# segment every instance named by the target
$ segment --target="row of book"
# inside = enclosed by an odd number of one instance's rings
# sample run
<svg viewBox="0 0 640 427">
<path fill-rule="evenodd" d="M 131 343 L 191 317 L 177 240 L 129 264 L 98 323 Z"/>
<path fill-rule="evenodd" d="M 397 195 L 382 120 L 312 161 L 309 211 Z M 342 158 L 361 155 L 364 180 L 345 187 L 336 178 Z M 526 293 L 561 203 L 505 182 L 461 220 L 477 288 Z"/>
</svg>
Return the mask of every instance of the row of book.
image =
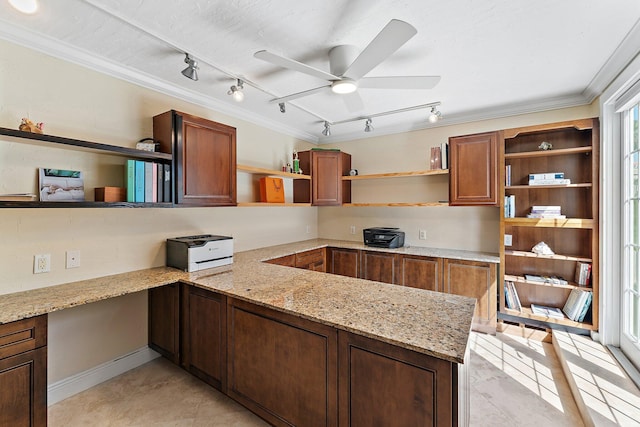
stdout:
<svg viewBox="0 0 640 427">
<path fill-rule="evenodd" d="M 593 295 L 591 291 L 584 290 L 576 288 L 572 290 L 562 309 L 556 307 L 552 307 L 536 304 L 531 304 L 530 306 L 532 313 L 541 316 L 559 319 L 569 318 L 570 320 L 578 322 L 583 322 L 591 305 Z M 505 303 L 508 308 L 522 312 L 522 306 L 514 282 L 510 281 L 505 281 L 504 289 L 505 293 Z"/>
<path fill-rule="evenodd" d="M 444 169 L 448 169 L 449 159 L 449 147 L 448 143 L 444 142 L 439 146 L 431 147 L 430 152 L 430 170 Z"/>
<path fill-rule="evenodd" d="M 571 183 L 571 179 L 565 179 L 563 172 L 554 172 L 552 173 L 534 173 L 528 175 L 528 185 L 532 186 L 555 185 L 567 185 Z M 511 167 L 510 163 L 505 166 L 505 186 L 510 187 L 512 184 Z"/>
<path fill-rule="evenodd" d="M 515 195 L 506 195 L 504 201 L 504 205 L 505 207 L 504 212 L 505 218 L 515 218 Z"/>
<path fill-rule="evenodd" d="M 546 284 L 557 285 L 567 285 L 570 283 L 566 279 L 556 276 L 543 276 L 537 275 L 525 274 L 524 277 L 526 281 L 530 282 Z"/>
<path fill-rule="evenodd" d="M 147 161 L 128 159 L 125 168 L 126 201 L 137 203 L 168 203 L 172 201 L 172 191 L 171 165 Z"/>
<path fill-rule="evenodd" d="M 590 263 L 580 262 L 576 263 L 575 277 L 574 279 L 577 284 L 581 286 L 588 286 L 590 282 L 591 274 L 592 267 Z"/>
<path fill-rule="evenodd" d="M 542 218 L 563 219 L 567 217 L 561 214 L 561 206 L 531 206 L 531 212 L 526 216 L 529 218 Z"/>
</svg>

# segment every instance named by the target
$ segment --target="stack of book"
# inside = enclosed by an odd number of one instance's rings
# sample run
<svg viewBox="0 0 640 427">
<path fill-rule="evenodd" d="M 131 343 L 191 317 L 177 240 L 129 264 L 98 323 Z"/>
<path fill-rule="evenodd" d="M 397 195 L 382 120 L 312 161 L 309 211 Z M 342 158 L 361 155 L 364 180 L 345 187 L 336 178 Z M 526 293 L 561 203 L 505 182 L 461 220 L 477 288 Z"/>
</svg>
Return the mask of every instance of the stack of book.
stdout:
<svg viewBox="0 0 640 427">
<path fill-rule="evenodd" d="M 593 292 L 579 289 L 573 289 L 570 294 L 562 310 L 566 314 L 568 318 L 574 321 L 581 322 L 584 320 L 592 301 L 592 293 Z"/>
<path fill-rule="evenodd" d="M 537 283 L 544 283 L 554 285 L 568 285 L 568 281 L 561 277 L 553 276 L 544 276 L 525 274 L 524 276 L 526 281 Z"/>
<path fill-rule="evenodd" d="M 128 159 L 125 168 L 125 180 L 127 191 L 127 202 L 142 203 L 168 203 L 172 201 L 171 180 L 171 165 L 145 161 Z"/>
<path fill-rule="evenodd" d="M 589 284 L 591 273 L 591 268 L 592 270 L 591 264 L 583 262 L 577 262 L 576 264 L 575 279 L 574 279 L 577 284 L 581 286 L 588 286 Z"/>
<path fill-rule="evenodd" d="M 567 217 L 561 214 L 561 206 L 531 206 L 531 213 L 526 216 L 529 218 L 540 218 L 563 219 Z"/>
<path fill-rule="evenodd" d="M 529 186 L 546 185 L 567 185 L 571 183 L 569 179 L 564 179 L 564 173 L 560 172 L 554 173 L 543 173 L 529 174 Z"/>
<path fill-rule="evenodd" d="M 35 194 L 31 193 L 12 193 L 10 194 L 0 194 L 0 201 L 4 202 L 7 201 L 27 201 L 29 202 L 36 201 L 37 197 Z"/>
<path fill-rule="evenodd" d="M 522 311 L 522 307 L 517 292 L 515 285 L 512 281 L 505 281 L 505 303 L 507 308 L 515 310 Z"/>
<path fill-rule="evenodd" d="M 561 319 L 565 318 L 563 312 L 559 308 L 553 307 L 544 306 L 535 304 L 531 304 L 531 309 L 532 313 L 538 315 L 552 318 Z"/>
</svg>

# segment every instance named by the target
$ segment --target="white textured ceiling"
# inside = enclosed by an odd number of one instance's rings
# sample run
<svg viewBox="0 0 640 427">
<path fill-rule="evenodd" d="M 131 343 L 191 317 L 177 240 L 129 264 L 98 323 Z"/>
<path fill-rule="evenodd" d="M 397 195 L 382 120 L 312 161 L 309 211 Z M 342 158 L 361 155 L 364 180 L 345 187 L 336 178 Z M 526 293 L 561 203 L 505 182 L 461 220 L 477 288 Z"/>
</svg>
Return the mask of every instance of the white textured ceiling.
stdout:
<svg viewBox="0 0 640 427">
<path fill-rule="evenodd" d="M 374 118 L 375 134 L 364 134 L 364 121 L 335 125 L 329 138 L 322 137 L 322 120 L 334 122 L 437 101 L 444 118 L 440 125 L 588 103 L 604 89 L 626 63 L 640 52 L 640 0 L 485 0 L 383 0 L 40 0 L 40 11 L 30 17 L 14 11 L 5 0 L 0 3 L 0 37 L 137 83 L 315 142 L 326 142 L 428 127 L 426 109 Z M 287 113 L 281 114 L 277 105 L 269 104 L 269 99 L 325 85 L 326 81 L 274 66 L 253 57 L 254 52 L 265 49 L 327 71 L 329 48 L 348 43 L 363 49 L 393 18 L 406 21 L 418 29 L 418 34 L 366 76 L 409 75 L 441 75 L 441 82 L 432 90 L 401 90 L 359 89 L 365 108 L 357 113 L 347 111 L 339 95 L 319 93 L 287 103 Z M 226 93 L 237 77 L 249 80 L 244 103 L 234 103 Z M 181 75 L 185 51 L 198 60 L 200 81 L 192 81 Z"/>
</svg>

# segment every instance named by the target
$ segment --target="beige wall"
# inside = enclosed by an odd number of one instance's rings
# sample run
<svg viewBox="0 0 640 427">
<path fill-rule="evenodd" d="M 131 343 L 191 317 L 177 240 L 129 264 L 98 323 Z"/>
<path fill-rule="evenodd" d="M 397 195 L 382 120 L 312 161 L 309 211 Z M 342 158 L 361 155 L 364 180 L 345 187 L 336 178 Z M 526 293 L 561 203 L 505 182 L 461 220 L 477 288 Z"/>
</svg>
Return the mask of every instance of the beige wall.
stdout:
<svg viewBox="0 0 640 427">
<path fill-rule="evenodd" d="M 318 213 L 319 236 L 347 240 L 362 240 L 362 228 L 377 226 L 399 227 L 404 231 L 406 244 L 411 245 L 493 252 L 498 253 L 499 211 L 494 207 L 385 207 L 321 208 Z M 352 167 L 362 174 L 408 171 L 429 169 L 430 148 L 448 141 L 448 137 L 523 126 L 599 116 L 599 109 L 597 99 L 591 105 L 448 126 L 332 144 L 326 147 L 338 148 L 352 155 Z M 352 181 L 352 202 L 430 202 L 448 200 L 448 177 L 444 175 L 431 176 Z M 418 240 L 419 230 L 426 230 L 427 240 Z M 349 234 L 351 225 L 356 226 L 356 235 Z M 332 133 L 337 134 L 340 129 L 336 126 Z"/>
<path fill-rule="evenodd" d="M 236 251 L 317 237 L 317 208 L 203 208 L 153 209 L 0 209 L 0 295 L 126 271 L 164 265 L 164 240 L 169 237 L 205 233 L 233 235 Z M 45 131 L 51 134 L 132 147 L 138 139 L 152 135 L 152 116 L 174 108 L 237 127 L 237 162 L 276 169 L 293 149 L 307 149 L 310 144 L 276 132 L 184 102 L 0 40 L 0 127 L 17 128 L 21 117 L 28 116 L 35 121 L 45 122 Z M 54 313 L 50 316 L 49 379 L 50 383 L 98 365 L 146 345 L 146 292 Z M 86 197 L 92 200 L 94 187 L 108 185 L 122 186 L 124 173 L 122 157 L 99 155 L 42 144 L 26 144 L 22 141 L 0 137 L 0 193 L 35 192 L 38 166 L 82 170 L 85 174 Z M 33 255 L 48 252 L 52 257 L 52 272 L 33 275 Z M 238 173 L 238 200 L 248 201 L 252 192 L 252 176 Z M 66 250 L 81 250 L 81 268 L 66 270 L 64 262 Z"/>
<path fill-rule="evenodd" d="M 0 295 L 115 273 L 164 265 L 164 242 L 167 237 L 205 233 L 233 235 L 236 251 L 316 237 L 361 240 L 361 228 L 372 226 L 399 226 L 406 231 L 408 244 L 492 251 L 497 252 L 498 212 L 496 208 L 230 208 L 122 209 L 0 209 Z M 278 169 L 282 160 L 295 148 L 301 150 L 309 148 L 309 144 L 256 125 L 91 71 L 0 40 L 0 127 L 17 128 L 20 118 L 27 115 L 35 121 L 44 121 L 46 133 L 125 146 L 134 146 L 136 141 L 152 134 L 152 116 L 174 108 L 237 127 L 238 163 Z M 146 345 L 146 292 L 54 313 L 50 316 L 49 381 L 54 382 L 108 361 Z M 597 108 L 592 106 L 426 130 L 336 144 L 353 156 L 353 166 L 363 173 L 426 169 L 429 146 L 440 144 L 450 136 L 523 125 L 598 115 Z M 3 137 L 0 141 L 0 193 L 36 192 L 37 167 L 52 167 L 84 171 L 87 199 L 93 199 L 92 187 L 123 184 L 123 158 L 62 149 L 44 144 L 29 144 Z M 354 183 L 354 201 L 410 201 L 443 200 L 447 198 L 447 178 L 440 176 Z M 238 172 L 239 201 L 250 200 L 255 190 L 255 180 L 249 174 Z M 52 273 L 33 275 L 33 254 L 52 254 Z M 81 250 L 81 268 L 64 269 L 65 250 Z M 417 240 L 417 229 L 427 229 L 427 242 Z M 356 236 L 349 233 L 350 224 L 358 228 Z"/>
</svg>

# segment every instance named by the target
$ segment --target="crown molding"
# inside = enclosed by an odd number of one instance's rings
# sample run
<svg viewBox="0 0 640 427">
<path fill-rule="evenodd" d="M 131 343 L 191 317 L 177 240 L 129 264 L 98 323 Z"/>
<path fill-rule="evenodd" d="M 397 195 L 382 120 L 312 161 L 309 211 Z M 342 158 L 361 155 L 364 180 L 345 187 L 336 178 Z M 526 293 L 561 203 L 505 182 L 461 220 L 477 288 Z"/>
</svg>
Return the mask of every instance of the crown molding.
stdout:
<svg viewBox="0 0 640 427">
<path fill-rule="evenodd" d="M 133 70 L 103 59 L 77 48 L 44 35 L 34 33 L 0 18 L 0 38 L 5 40 L 37 51 L 52 57 L 63 60 L 136 85 L 203 107 L 261 126 L 280 133 L 312 143 L 317 144 L 319 140 L 317 136 L 299 129 L 276 122 L 254 113 L 235 107 L 211 97 L 205 96 L 200 93 L 179 88 L 169 82 L 158 79 L 148 74 Z"/>
</svg>

